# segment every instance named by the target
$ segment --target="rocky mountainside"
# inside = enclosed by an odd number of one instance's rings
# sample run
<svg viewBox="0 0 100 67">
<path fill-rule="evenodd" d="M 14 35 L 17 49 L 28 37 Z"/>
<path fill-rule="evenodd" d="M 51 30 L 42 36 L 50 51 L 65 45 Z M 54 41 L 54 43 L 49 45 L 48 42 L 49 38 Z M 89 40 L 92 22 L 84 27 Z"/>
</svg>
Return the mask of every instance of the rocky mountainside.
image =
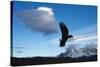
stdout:
<svg viewBox="0 0 100 67">
<path fill-rule="evenodd" d="M 74 45 L 71 45 L 66 48 L 66 52 L 59 54 L 58 57 L 69 57 L 76 58 L 84 56 L 91 57 L 89 56 L 97 55 L 97 48 L 95 44 L 89 44 L 85 46 L 81 48 L 80 48 Z"/>
</svg>

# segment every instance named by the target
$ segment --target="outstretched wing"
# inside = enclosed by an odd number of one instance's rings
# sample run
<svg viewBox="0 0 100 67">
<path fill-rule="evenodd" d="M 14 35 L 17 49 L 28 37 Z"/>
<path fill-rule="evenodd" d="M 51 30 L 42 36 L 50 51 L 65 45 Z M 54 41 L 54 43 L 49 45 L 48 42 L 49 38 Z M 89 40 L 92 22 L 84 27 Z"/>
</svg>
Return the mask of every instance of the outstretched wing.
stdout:
<svg viewBox="0 0 100 67">
<path fill-rule="evenodd" d="M 62 22 L 59 23 L 62 35 L 62 37 L 68 36 L 69 33 L 68 30 L 67 26 Z"/>
</svg>

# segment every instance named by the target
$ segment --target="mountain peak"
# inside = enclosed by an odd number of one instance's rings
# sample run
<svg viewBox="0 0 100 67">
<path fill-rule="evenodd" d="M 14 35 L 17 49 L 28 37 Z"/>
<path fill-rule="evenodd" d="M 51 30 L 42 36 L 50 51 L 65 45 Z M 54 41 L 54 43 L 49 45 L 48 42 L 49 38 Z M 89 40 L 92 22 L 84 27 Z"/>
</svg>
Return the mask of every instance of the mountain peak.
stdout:
<svg viewBox="0 0 100 67">
<path fill-rule="evenodd" d="M 89 45 L 84 46 L 86 47 L 80 48 L 78 46 L 74 45 L 70 45 L 67 47 L 65 52 L 58 55 L 58 57 L 69 57 L 76 58 L 84 56 L 90 56 L 98 54 L 97 53 L 97 49 L 95 47 L 91 47 L 92 45 L 92 43 L 89 47 Z"/>
</svg>

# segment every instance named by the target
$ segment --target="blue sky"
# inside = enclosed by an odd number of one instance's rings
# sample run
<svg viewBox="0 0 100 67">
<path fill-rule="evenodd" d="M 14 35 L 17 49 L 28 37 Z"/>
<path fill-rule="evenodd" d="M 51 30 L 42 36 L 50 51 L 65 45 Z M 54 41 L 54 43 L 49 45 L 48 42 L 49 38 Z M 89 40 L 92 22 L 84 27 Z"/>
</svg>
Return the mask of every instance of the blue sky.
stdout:
<svg viewBox="0 0 100 67">
<path fill-rule="evenodd" d="M 59 54 L 60 53 L 65 51 L 65 47 L 67 47 L 68 46 L 67 44 L 81 44 L 81 46 L 79 45 L 79 47 L 81 47 L 85 45 L 83 44 L 92 43 L 96 42 L 97 38 L 97 29 L 96 31 L 97 23 L 97 7 L 95 6 L 78 5 L 61 4 L 56 4 L 44 3 L 28 2 L 15 1 L 14 3 L 13 1 L 13 48 L 13 56 L 18 57 L 24 57 L 41 56 L 55 56 Z M 42 30 L 37 31 L 38 29 L 34 31 L 34 30 L 32 31 L 30 30 L 36 27 L 30 27 L 31 25 L 28 26 L 24 24 L 28 24 L 27 19 L 26 17 L 24 21 L 22 19 L 24 18 L 19 18 L 16 14 L 17 12 L 22 11 L 32 10 L 33 8 L 33 14 L 35 14 L 37 8 L 39 8 L 40 7 L 46 7 L 51 9 L 53 10 L 49 10 L 54 13 L 53 16 L 53 17 L 56 21 L 55 24 L 57 24 L 61 21 L 65 21 L 64 22 L 67 26 L 69 28 L 69 32 L 74 36 L 74 39 L 70 40 L 66 43 L 66 46 L 61 48 L 60 46 L 59 48 L 59 41 L 58 41 L 61 36 L 60 31 L 58 27 L 60 26 L 57 26 L 58 29 L 58 32 L 54 32 L 54 33 L 47 35 L 45 35 L 42 33 L 46 31 L 50 28 L 47 26 L 48 28 L 44 30 L 45 27 L 44 26 Z M 50 24 L 52 25 L 54 23 Z M 53 26 L 49 26 L 51 27 Z M 50 17 L 51 19 L 51 16 Z"/>
</svg>

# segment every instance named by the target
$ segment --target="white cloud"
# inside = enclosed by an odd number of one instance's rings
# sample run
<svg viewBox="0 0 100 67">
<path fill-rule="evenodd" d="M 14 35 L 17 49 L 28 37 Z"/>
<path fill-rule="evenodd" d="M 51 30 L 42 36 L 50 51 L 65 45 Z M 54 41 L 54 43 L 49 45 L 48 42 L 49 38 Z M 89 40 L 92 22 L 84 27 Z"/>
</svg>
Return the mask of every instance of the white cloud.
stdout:
<svg viewBox="0 0 100 67">
<path fill-rule="evenodd" d="M 52 9 L 47 7 L 41 7 L 37 8 L 37 10 L 44 11 L 48 12 L 50 15 L 54 15 L 54 13 Z"/>
<path fill-rule="evenodd" d="M 90 23 L 90 25 L 86 27 L 80 28 L 79 29 L 74 31 L 75 32 L 71 32 L 75 35 L 79 35 L 90 34 L 94 34 L 95 33 L 96 35 L 97 31 L 97 25 L 96 24 L 92 24 L 92 26 Z"/>
<path fill-rule="evenodd" d="M 94 25 L 91 25 L 87 27 L 80 29 L 77 31 L 71 33 L 73 36 L 73 38 L 69 39 L 68 40 L 66 43 L 66 45 L 75 44 L 81 44 L 82 46 L 82 44 L 95 43 L 97 42 L 97 33 L 96 24 L 92 24 Z M 60 37 L 53 39 L 48 42 L 54 45 L 59 45 L 60 41 L 58 40 L 62 37 L 58 38 Z"/>
<path fill-rule="evenodd" d="M 86 36 L 82 35 L 84 36 L 76 36 L 74 39 L 74 41 L 83 41 L 92 40 L 97 38 L 97 36 L 93 36 L 95 35 L 91 36 L 87 35 L 89 36 L 84 35 Z"/>
<path fill-rule="evenodd" d="M 76 45 L 81 44 L 82 46 L 82 44 L 86 45 L 84 44 L 92 43 L 96 42 L 97 38 L 97 36 L 95 35 L 88 35 L 90 34 L 86 35 L 75 36 L 67 41 L 66 44 L 67 46 L 73 44 L 78 44 Z M 51 43 L 53 45 L 59 45 L 59 42 L 60 44 L 59 38 L 56 38 L 49 41 L 49 43 Z"/>
<path fill-rule="evenodd" d="M 25 24 L 27 28 L 31 29 L 33 31 L 38 32 L 42 32 L 44 34 L 49 34 L 57 32 L 57 27 L 56 20 L 54 14 L 53 9 L 48 7 L 39 7 L 35 9 L 33 9 L 23 10 L 16 13 L 17 17 L 21 20 L 22 20 L 24 24 Z"/>
</svg>

